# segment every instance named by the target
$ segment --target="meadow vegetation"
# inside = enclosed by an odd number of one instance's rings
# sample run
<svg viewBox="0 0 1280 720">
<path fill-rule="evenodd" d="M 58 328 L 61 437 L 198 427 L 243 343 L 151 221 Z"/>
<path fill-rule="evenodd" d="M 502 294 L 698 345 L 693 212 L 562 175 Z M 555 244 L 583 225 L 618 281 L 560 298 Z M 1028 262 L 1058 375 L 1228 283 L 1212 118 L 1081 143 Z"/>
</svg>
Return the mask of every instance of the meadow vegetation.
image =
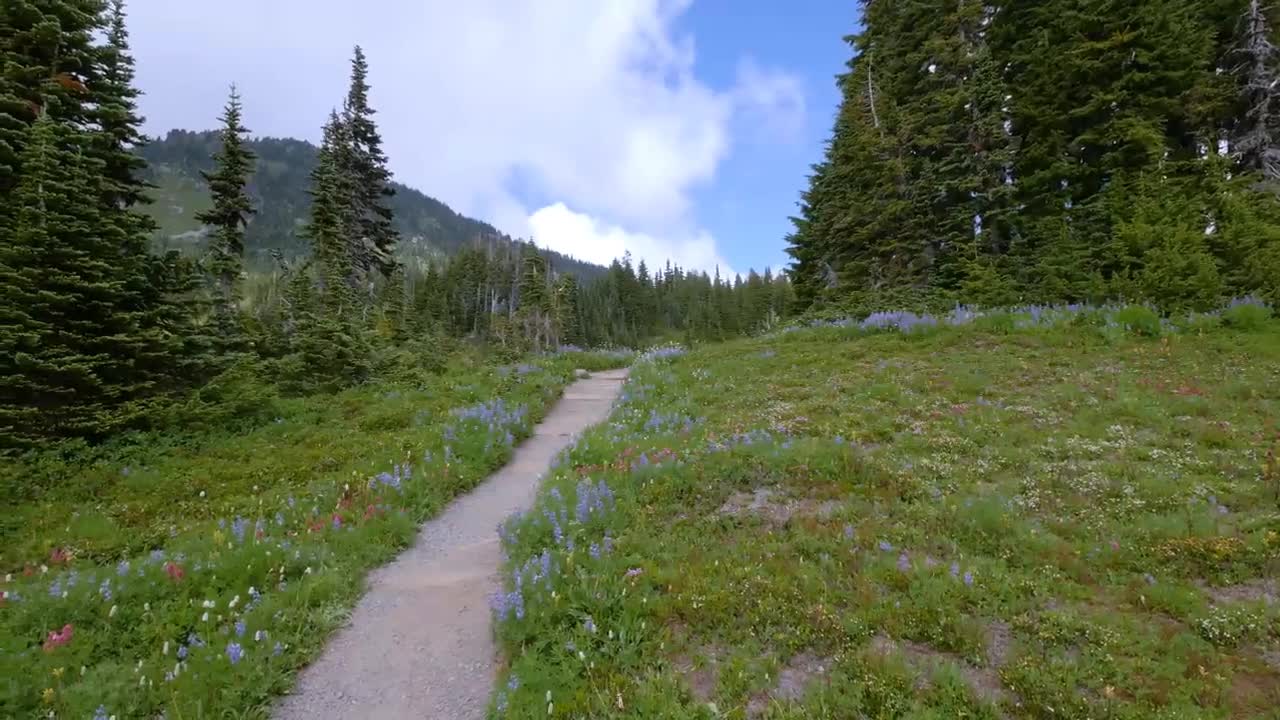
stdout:
<svg viewBox="0 0 1280 720">
<path fill-rule="evenodd" d="M 565 352 L 500 367 L 458 354 L 443 373 L 415 380 L 385 378 L 334 394 L 283 397 L 249 372 L 227 378 L 221 395 L 207 388 L 189 411 L 204 418 L 235 417 L 239 423 L 124 435 L 98 447 L 70 441 L 9 459 L 0 470 L 0 571 L 0 717 L 262 717 L 272 697 L 289 688 L 296 670 L 317 653 L 330 631 L 339 626 L 361 591 L 363 573 L 393 556 L 413 538 L 420 523 L 502 464 L 581 366 L 599 369 L 628 363 L 627 353 Z"/>
<path fill-rule="evenodd" d="M 495 717 L 774 718 L 1264 718 L 1280 707 L 1280 501 L 1276 457 L 1280 450 L 1280 330 L 1264 303 L 1243 300 L 1220 312 L 1166 319 L 1142 307 L 1058 307 L 983 314 L 960 309 L 941 317 L 885 312 L 860 321 L 827 321 L 765 337 L 647 356 L 639 361 L 609 423 L 587 433 L 561 458 L 533 509 L 500 528 L 508 559 L 505 590 L 493 603 L 509 665 L 492 702 Z"/>
</svg>

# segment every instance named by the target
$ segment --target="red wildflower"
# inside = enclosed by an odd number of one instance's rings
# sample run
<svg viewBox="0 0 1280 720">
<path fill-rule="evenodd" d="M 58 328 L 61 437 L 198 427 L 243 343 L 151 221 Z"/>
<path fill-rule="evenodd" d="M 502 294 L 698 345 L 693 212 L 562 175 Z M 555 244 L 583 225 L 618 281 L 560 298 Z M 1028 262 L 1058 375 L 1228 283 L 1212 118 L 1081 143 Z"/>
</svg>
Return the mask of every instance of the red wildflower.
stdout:
<svg viewBox="0 0 1280 720">
<path fill-rule="evenodd" d="M 172 562 L 168 562 L 165 566 L 165 571 L 172 580 L 179 581 L 183 579 L 185 573 L 182 567 Z"/>
<path fill-rule="evenodd" d="M 69 561 L 70 557 L 67 551 L 61 548 L 53 548 L 50 553 L 49 563 L 53 565 L 63 564 Z"/>
<path fill-rule="evenodd" d="M 73 633 L 73 626 L 66 623 L 60 632 L 50 631 L 46 640 L 43 645 L 44 652 L 51 652 L 57 648 L 67 644 L 71 641 Z"/>
</svg>

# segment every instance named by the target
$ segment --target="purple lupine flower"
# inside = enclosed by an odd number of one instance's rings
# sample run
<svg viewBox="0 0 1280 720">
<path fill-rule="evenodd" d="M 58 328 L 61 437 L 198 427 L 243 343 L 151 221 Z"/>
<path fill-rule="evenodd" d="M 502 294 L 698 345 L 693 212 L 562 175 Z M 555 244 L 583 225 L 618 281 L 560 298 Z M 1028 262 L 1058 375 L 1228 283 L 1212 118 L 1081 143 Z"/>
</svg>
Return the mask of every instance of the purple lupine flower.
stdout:
<svg viewBox="0 0 1280 720">
<path fill-rule="evenodd" d="M 909 558 L 907 552 L 901 552 L 897 561 L 897 567 L 900 572 L 908 572 L 911 567 Z"/>
<path fill-rule="evenodd" d="M 284 647 L 278 640 L 274 646 L 272 654 L 275 656 L 278 656 L 283 653 Z"/>
<path fill-rule="evenodd" d="M 588 616 L 584 623 L 584 628 L 587 632 L 595 634 L 596 630 L 596 626 L 592 618 Z"/>
<path fill-rule="evenodd" d="M 239 637 L 244 637 L 246 630 L 246 622 L 242 619 L 236 622 L 234 627 L 236 636 Z"/>
<path fill-rule="evenodd" d="M 518 676 L 512 674 L 508 681 L 507 685 L 507 689 L 513 692 L 517 690 L 520 686 L 520 682 Z"/>
<path fill-rule="evenodd" d="M 972 586 L 974 581 L 974 577 L 972 571 L 965 571 L 963 580 L 966 586 Z"/>
<path fill-rule="evenodd" d="M 950 566 L 950 573 L 953 578 L 958 577 L 960 572 L 960 567 L 958 563 L 954 562 Z"/>
<path fill-rule="evenodd" d="M 99 592 L 104 601 L 108 602 L 112 600 L 112 593 L 109 579 L 104 579 L 99 587 Z"/>
<path fill-rule="evenodd" d="M 247 522 L 244 518 L 237 517 L 232 524 L 232 533 L 238 543 L 243 543 L 247 529 Z"/>
<path fill-rule="evenodd" d="M 598 560 L 601 556 L 601 550 L 599 545 L 595 543 L 592 543 L 589 548 L 589 553 L 591 558 Z"/>
<path fill-rule="evenodd" d="M 92 720 L 108 720 L 108 715 L 106 709 L 104 705 L 99 705 L 96 709 Z"/>
<path fill-rule="evenodd" d="M 117 566 L 116 573 L 117 571 L 117 575 L 122 577 L 128 575 L 130 568 L 130 563 L 126 560 L 122 560 Z"/>
<path fill-rule="evenodd" d="M 187 645 L 179 645 L 177 652 L 177 658 L 181 661 L 187 659 L 189 652 Z"/>
<path fill-rule="evenodd" d="M 603 552 L 606 554 L 611 553 L 613 548 L 613 538 L 607 534 L 603 537 Z"/>
<path fill-rule="evenodd" d="M 243 656 L 243 649 L 238 643 L 232 642 L 226 646 L 225 654 L 232 665 L 237 664 Z"/>
<path fill-rule="evenodd" d="M 884 552 L 891 552 L 894 548 L 892 544 L 885 540 L 881 540 L 878 545 L 879 549 Z"/>
<path fill-rule="evenodd" d="M 1148 573 L 1143 575 L 1144 579 L 1148 585 L 1155 585 L 1157 581 L 1155 577 L 1152 574 Z"/>
<path fill-rule="evenodd" d="M 854 537 L 854 527 L 850 524 L 845 524 L 843 531 L 844 538 L 847 540 L 852 540 Z"/>
</svg>

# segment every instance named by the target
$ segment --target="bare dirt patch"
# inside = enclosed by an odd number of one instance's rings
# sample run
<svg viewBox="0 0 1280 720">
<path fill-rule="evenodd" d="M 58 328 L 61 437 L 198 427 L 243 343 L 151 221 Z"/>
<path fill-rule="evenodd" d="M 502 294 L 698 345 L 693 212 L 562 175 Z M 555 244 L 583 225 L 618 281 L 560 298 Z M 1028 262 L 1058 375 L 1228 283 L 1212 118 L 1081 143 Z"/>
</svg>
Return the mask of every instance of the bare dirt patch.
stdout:
<svg viewBox="0 0 1280 720">
<path fill-rule="evenodd" d="M 792 702 L 801 700 L 814 684 L 826 679 L 833 662 L 831 658 L 821 657 L 808 652 L 793 656 L 779 672 L 776 683 L 770 690 L 753 695 L 748 702 L 746 712 L 748 718 L 757 718 L 762 716 L 772 702 Z"/>
<path fill-rule="evenodd" d="M 710 702 L 714 697 L 718 686 L 719 670 L 719 662 L 725 653 L 722 647 L 712 645 L 700 648 L 693 655 L 687 654 L 677 655 L 672 661 L 673 668 L 685 681 L 695 699 L 703 703 Z"/>
<path fill-rule="evenodd" d="M 870 648 L 873 653 L 884 656 L 900 655 L 908 666 L 918 673 L 917 690 L 927 690 L 931 685 L 931 675 L 944 666 L 955 666 L 975 696 L 984 702 L 999 704 L 1010 698 L 1010 694 L 1004 689 L 997 671 L 999 664 L 977 667 L 950 653 L 940 651 L 926 645 L 906 640 L 896 640 L 884 635 L 878 635 L 870 642 Z M 995 655 L 1002 663 L 1008 650 L 1011 633 L 1007 625 L 996 622 L 989 633 L 987 655 L 989 664 Z"/>
<path fill-rule="evenodd" d="M 746 517 L 755 516 L 775 526 L 783 526 L 794 517 L 813 517 L 824 520 L 833 516 L 840 506 L 840 502 L 833 500 L 818 500 L 810 498 L 789 498 L 775 488 L 758 488 L 751 492 L 737 492 L 730 496 L 716 512 L 721 516 Z"/>
<path fill-rule="evenodd" d="M 1280 602 L 1280 587 L 1275 580 L 1263 579 L 1259 579 L 1235 585 L 1214 587 L 1201 583 L 1202 589 L 1215 604 L 1225 604 L 1263 602 L 1268 605 L 1274 605 Z"/>
</svg>

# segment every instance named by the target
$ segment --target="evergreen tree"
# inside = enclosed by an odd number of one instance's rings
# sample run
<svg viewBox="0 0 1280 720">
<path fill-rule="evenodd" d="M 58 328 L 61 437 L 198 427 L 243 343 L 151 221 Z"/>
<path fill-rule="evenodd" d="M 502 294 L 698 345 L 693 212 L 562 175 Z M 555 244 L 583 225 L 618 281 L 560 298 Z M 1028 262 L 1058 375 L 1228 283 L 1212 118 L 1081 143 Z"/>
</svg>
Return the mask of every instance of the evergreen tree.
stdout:
<svg viewBox="0 0 1280 720">
<path fill-rule="evenodd" d="M 139 268 L 134 257 L 121 254 L 120 227 L 104 221 L 100 206 L 90 200 L 102 192 L 102 165 L 85 151 L 90 139 L 70 125 L 44 114 L 29 131 L 30 137 L 23 142 L 22 176 L 12 195 L 16 219 L 0 243 L 0 444 L 25 445 L 46 437 L 99 437 L 139 419 L 148 398 L 163 387 L 159 379 L 147 371 L 163 365 L 168 349 L 154 329 L 148 329 L 147 307 L 133 287 Z"/>
<path fill-rule="evenodd" d="M 375 112 L 369 104 L 368 63 L 362 50 L 358 45 L 354 51 L 349 92 L 344 105 L 342 120 L 347 127 L 351 153 L 347 171 L 352 174 L 354 183 L 353 210 L 356 234 L 350 239 L 354 244 L 353 258 L 355 270 L 367 276 L 375 270 L 389 276 L 395 267 L 394 250 L 399 237 L 393 225 L 393 214 L 387 203 L 394 194 L 380 135 L 373 117 Z"/>
<path fill-rule="evenodd" d="M 98 0 L 5 0 L 0 6 L 0 208 L 14 207 L 8 197 L 18 183 L 24 146 L 31 136 L 27 131 L 38 117 L 46 116 L 78 131 L 90 131 L 96 118 L 90 89 L 100 86 L 102 51 L 94 44 L 94 36 L 103 26 L 103 4 Z"/>
<path fill-rule="evenodd" d="M 227 349 L 236 349 L 240 341 L 239 307 L 241 300 L 245 229 L 254 210 L 245 186 L 253 170 L 255 156 L 244 144 L 247 130 L 242 124 L 242 108 L 237 89 L 233 85 L 222 117 L 221 148 L 215 156 L 215 170 L 211 173 L 201 173 L 212 194 L 212 208 L 197 215 L 197 220 L 213 229 L 209 252 L 209 271 L 212 277 L 215 297 L 213 305 L 217 334 Z"/>
</svg>

